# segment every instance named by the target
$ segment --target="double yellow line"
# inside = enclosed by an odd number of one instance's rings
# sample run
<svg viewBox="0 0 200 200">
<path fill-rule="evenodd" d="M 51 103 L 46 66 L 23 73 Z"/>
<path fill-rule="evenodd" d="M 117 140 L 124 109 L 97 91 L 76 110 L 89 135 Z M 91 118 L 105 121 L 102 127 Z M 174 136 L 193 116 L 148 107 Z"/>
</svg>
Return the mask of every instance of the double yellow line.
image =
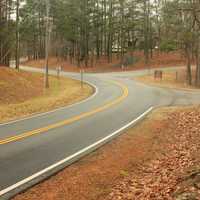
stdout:
<svg viewBox="0 0 200 200">
<path fill-rule="evenodd" d="M 118 98 L 113 101 L 106 104 L 100 107 L 88 112 L 83 113 L 79 115 L 65 120 L 48 126 L 31 131 L 26 132 L 15 136 L 6 138 L 7 139 L 0 140 L 0 145 L 8 144 L 9 143 L 14 142 L 30 137 L 38 134 L 47 133 L 47 131 L 67 125 L 87 117 L 91 116 L 95 114 L 103 111 L 113 106 L 118 104 L 124 100 L 128 95 L 129 92 L 127 87 L 123 84 L 118 82 L 113 81 L 111 82 L 115 84 L 122 88 L 123 92 L 123 94 Z"/>
</svg>

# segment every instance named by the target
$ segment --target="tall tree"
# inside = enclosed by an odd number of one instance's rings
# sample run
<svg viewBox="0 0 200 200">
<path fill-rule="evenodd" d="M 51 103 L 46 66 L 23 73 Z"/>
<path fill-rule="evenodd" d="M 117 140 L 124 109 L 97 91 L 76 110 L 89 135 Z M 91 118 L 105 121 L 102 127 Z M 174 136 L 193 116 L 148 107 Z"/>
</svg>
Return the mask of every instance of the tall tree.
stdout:
<svg viewBox="0 0 200 200">
<path fill-rule="evenodd" d="M 16 44 L 15 55 L 16 69 L 20 70 L 19 69 L 19 65 L 20 53 L 20 45 L 19 30 L 19 14 L 20 0 L 16 0 L 16 39 L 15 37 L 16 42 L 15 40 Z"/>
</svg>

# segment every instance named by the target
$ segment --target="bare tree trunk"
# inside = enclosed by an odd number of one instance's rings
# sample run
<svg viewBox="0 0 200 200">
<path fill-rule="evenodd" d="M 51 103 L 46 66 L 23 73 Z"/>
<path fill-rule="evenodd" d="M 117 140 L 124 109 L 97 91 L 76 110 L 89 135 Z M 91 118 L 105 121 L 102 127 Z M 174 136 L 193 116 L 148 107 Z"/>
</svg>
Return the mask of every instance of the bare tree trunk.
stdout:
<svg viewBox="0 0 200 200">
<path fill-rule="evenodd" d="M 49 27 L 50 29 L 49 24 L 49 11 L 50 9 L 49 4 L 49 0 L 46 0 L 46 17 L 47 17 L 46 21 L 47 19 L 46 24 L 46 54 L 45 58 L 46 56 L 45 60 L 46 58 L 45 73 L 45 88 L 49 88 L 49 48 L 50 36 Z"/>
<path fill-rule="evenodd" d="M 144 0 L 144 51 L 145 59 L 145 63 L 148 64 L 149 60 L 149 0 Z"/>
<path fill-rule="evenodd" d="M 112 0 L 110 0 L 109 9 L 109 27 L 108 32 L 107 47 L 107 56 L 109 64 L 111 61 L 112 63 L 112 52 L 113 36 L 113 27 L 112 23 L 113 23 L 112 19 L 113 15 L 113 4 Z"/>
<path fill-rule="evenodd" d="M 5 66 L 9 66 L 10 62 L 11 48 L 10 41 L 8 37 L 10 27 L 11 11 L 11 1 L 7 0 L 2 1 L 2 0 L 0 2 L 0 20 L 1 24 L 0 31 L 1 29 L 3 30 L 3 34 L 1 35 L 0 42 L 0 64 Z"/>
<path fill-rule="evenodd" d="M 20 57 L 19 52 L 20 54 L 19 50 L 20 52 L 20 48 L 19 44 L 20 45 L 19 30 L 19 0 L 17 0 L 16 5 L 16 47 L 15 58 L 16 66 L 15 66 L 18 71 L 19 69 L 19 61 Z"/>
<path fill-rule="evenodd" d="M 191 64 L 191 60 L 190 49 L 188 45 L 187 45 L 186 49 L 187 63 L 187 76 L 188 84 L 191 85 L 192 85 L 192 75 Z"/>
<path fill-rule="evenodd" d="M 195 84 L 198 88 L 200 85 L 200 59 L 199 52 L 200 54 L 199 49 L 199 41 L 198 39 L 197 43 L 195 55 L 196 59 L 196 74 L 195 79 L 196 77 Z"/>
</svg>

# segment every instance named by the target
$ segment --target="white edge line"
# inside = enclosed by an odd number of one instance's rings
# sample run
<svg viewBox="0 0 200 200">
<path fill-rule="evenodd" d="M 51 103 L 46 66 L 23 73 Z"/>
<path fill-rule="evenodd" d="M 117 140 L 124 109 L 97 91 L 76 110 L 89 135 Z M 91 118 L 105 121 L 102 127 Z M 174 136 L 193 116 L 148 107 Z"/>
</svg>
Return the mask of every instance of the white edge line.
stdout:
<svg viewBox="0 0 200 200">
<path fill-rule="evenodd" d="M 153 107 L 150 107 L 150 108 L 138 117 L 126 125 L 109 135 L 100 140 L 93 144 L 85 148 L 70 156 L 50 166 L 46 168 L 19 182 L 1 191 L 0 192 L 0 196 L 4 195 L 9 192 L 23 185 L 44 174 L 69 161 L 86 152 L 103 143 L 110 139 L 114 136 L 118 134 L 122 131 L 126 129 L 140 120 L 148 114 L 153 110 Z"/>
<path fill-rule="evenodd" d="M 62 110 L 73 107 L 86 102 L 92 99 L 99 93 L 99 88 L 98 90 L 97 86 L 92 83 L 88 81 L 85 81 L 83 82 L 93 87 L 95 91 L 95 93 L 91 96 L 86 99 L 83 100 L 73 104 L 66 106 L 61 107 L 50 111 L 37 114 L 34 114 L 30 116 L 16 120 L 10 121 L 11 122 L 0 123 L 0 127 L 3 126 L 12 124 L 26 120 L 34 118 L 41 116 L 42 116 L 52 113 Z M 71 77 L 67 75 L 63 75 L 66 77 L 66 76 L 74 80 L 76 80 L 80 81 L 80 80 L 75 78 L 71 78 Z"/>
</svg>

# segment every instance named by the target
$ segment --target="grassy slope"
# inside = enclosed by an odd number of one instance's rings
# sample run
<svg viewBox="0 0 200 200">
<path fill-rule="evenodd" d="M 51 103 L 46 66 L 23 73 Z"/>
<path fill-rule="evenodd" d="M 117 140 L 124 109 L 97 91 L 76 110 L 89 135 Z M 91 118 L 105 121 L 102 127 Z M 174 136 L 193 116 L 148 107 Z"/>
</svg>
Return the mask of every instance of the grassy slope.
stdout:
<svg viewBox="0 0 200 200">
<path fill-rule="evenodd" d="M 163 78 L 162 80 L 158 79 L 154 79 L 154 75 L 148 75 L 135 78 L 134 79 L 142 82 L 146 84 L 149 84 L 157 86 L 165 87 L 169 88 L 186 89 L 197 89 L 194 85 L 194 84 L 191 86 L 187 84 L 186 77 L 186 71 L 182 69 L 180 70 L 178 70 L 178 76 L 176 80 L 176 71 L 172 72 L 163 72 Z M 195 80 L 195 75 L 193 72 L 193 80 Z"/>
<path fill-rule="evenodd" d="M 41 74 L 22 72 L 18 72 L 14 70 L 4 68 L 0 68 L 0 122 L 16 119 L 35 113 L 43 112 L 63 106 L 71 104 L 77 102 L 86 98 L 93 93 L 93 89 L 89 85 L 84 85 L 83 91 L 80 86 L 80 82 L 70 79 L 60 78 L 59 80 L 55 77 L 50 77 L 50 89 L 46 90 L 43 89 L 43 77 Z"/>
</svg>

